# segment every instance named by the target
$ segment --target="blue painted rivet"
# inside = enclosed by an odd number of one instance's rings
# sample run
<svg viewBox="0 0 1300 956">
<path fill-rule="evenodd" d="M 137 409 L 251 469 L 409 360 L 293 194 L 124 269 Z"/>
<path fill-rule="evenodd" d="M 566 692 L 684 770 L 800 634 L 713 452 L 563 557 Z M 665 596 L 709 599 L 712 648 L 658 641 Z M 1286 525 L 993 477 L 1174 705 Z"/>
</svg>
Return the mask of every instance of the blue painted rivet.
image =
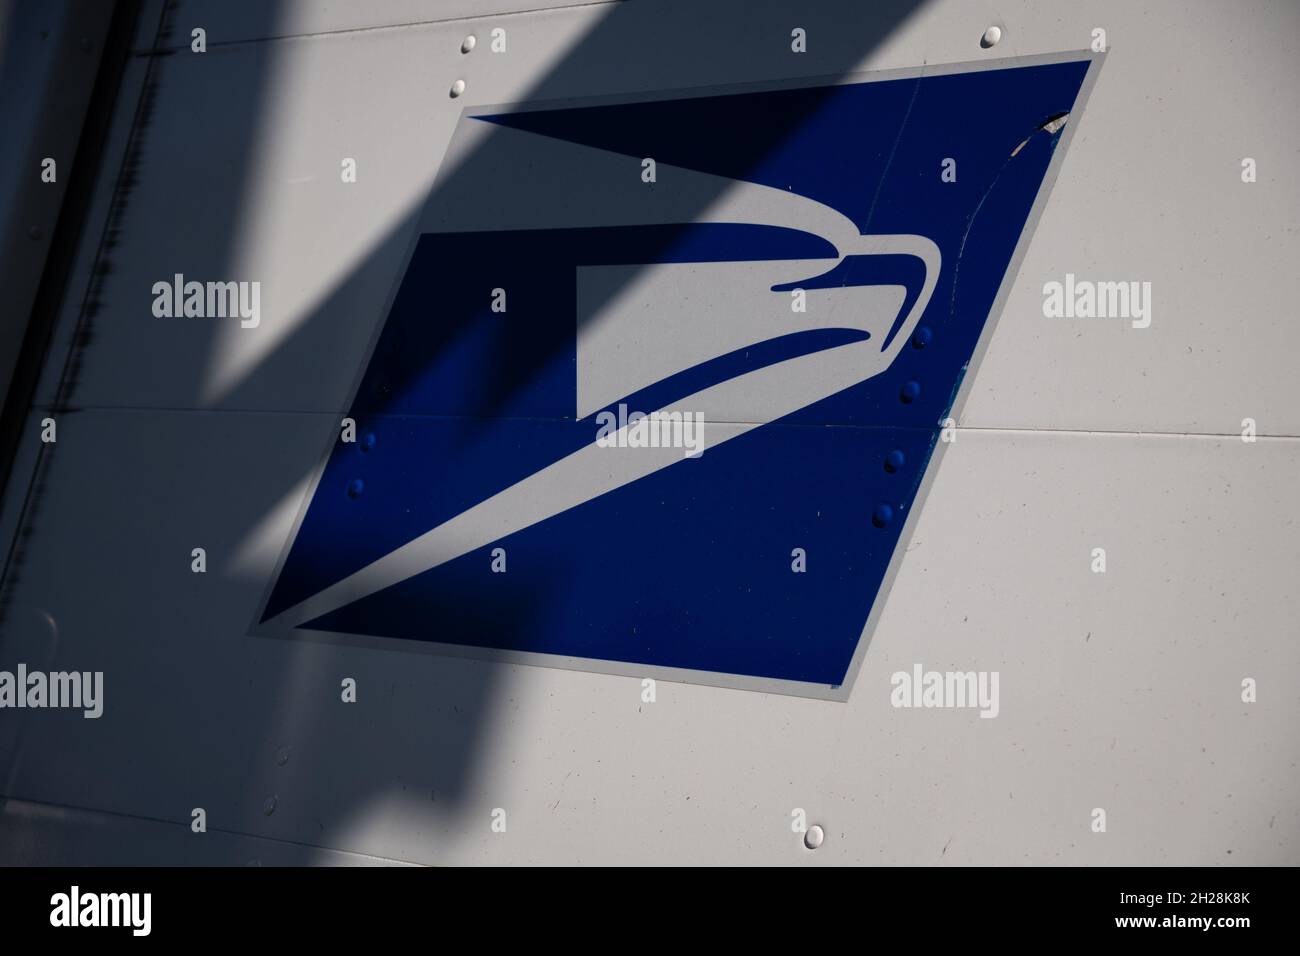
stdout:
<svg viewBox="0 0 1300 956">
<path fill-rule="evenodd" d="M 362 493 L 364 489 L 364 481 L 359 478 L 354 478 L 348 484 L 347 489 L 347 493 L 349 497 L 354 499 L 359 497 Z"/>
<path fill-rule="evenodd" d="M 905 403 L 911 403 L 920 395 L 921 389 L 920 383 L 912 379 L 903 385 L 900 395 L 901 401 Z"/>
<path fill-rule="evenodd" d="M 377 441 L 376 435 L 372 432 L 368 432 L 363 435 L 360 445 L 361 451 L 366 452 L 373 450 Z"/>
<path fill-rule="evenodd" d="M 876 506 L 872 518 L 873 525 L 878 528 L 883 528 L 891 522 L 894 514 L 893 509 L 889 504 L 881 503 Z"/>
<path fill-rule="evenodd" d="M 921 326 L 915 332 L 912 340 L 912 344 L 915 349 L 922 349 L 929 345 L 934 335 L 928 326 Z"/>
<path fill-rule="evenodd" d="M 897 449 L 888 453 L 884 460 L 884 467 L 886 471 L 892 474 L 898 472 L 902 467 L 905 462 L 905 456 L 902 451 Z"/>
</svg>

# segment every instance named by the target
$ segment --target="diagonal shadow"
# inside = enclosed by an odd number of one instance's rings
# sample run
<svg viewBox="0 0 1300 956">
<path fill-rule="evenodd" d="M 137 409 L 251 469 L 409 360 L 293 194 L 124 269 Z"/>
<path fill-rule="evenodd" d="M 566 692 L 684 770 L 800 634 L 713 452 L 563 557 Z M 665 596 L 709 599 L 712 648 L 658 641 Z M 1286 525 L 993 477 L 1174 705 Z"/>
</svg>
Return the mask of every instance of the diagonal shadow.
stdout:
<svg viewBox="0 0 1300 956">
<path fill-rule="evenodd" d="M 850 72 L 926 0 L 836 0 L 807 11 L 802 4 L 719 0 L 706 6 L 688 0 L 628 1 L 609 5 L 592 27 L 520 99 L 529 102 L 660 86 L 673 63 L 707 56 L 707 74 L 721 84 L 740 77 L 789 75 L 804 62 L 791 59 L 789 28 L 802 25 L 815 45 L 815 72 L 832 77 Z M 191 180 L 224 198 L 216 214 L 187 220 L 187 196 L 174 196 L 188 257 L 211 265 L 217 275 L 235 275 L 241 261 L 239 238 L 251 212 L 248 206 L 267 170 L 258 167 L 258 133 L 265 125 L 286 43 L 312 41 L 240 41 L 241 57 L 224 56 L 218 23 L 208 24 L 211 52 L 203 65 L 211 74 L 199 101 L 182 106 L 166 98 L 179 53 L 188 47 L 189 7 L 185 2 L 167 2 L 150 48 L 137 54 L 150 70 L 94 271 L 53 409 L 75 415 L 84 364 L 93 360 L 97 328 L 115 309 L 111 278 L 121 264 L 124 234 L 150 225 L 133 217 L 132 197 L 164 164 L 190 160 L 157 130 L 158 110 L 188 109 L 201 117 L 206 109 L 245 117 L 249 136 L 230 150 L 186 171 Z M 498 706 L 500 667 L 432 657 L 427 673 L 440 698 L 418 733 L 396 728 L 373 738 L 376 765 L 394 773 L 343 781 L 328 746 L 304 744 L 331 722 L 320 699 L 298 694 L 290 708 L 252 695 L 244 702 L 246 726 L 271 729 L 287 720 L 298 740 L 292 766 L 299 779 L 337 790 L 309 843 L 329 847 L 361 815 L 395 791 L 397 774 L 414 769 L 411 790 L 431 795 L 416 813 L 465 814 L 473 801 L 472 779 L 492 709 Z M 220 403 L 224 410 L 258 409 L 284 380 L 303 374 L 304 358 L 340 348 L 340 325 L 347 322 L 383 323 L 379 301 L 370 315 L 352 314 L 365 277 L 379 270 L 396 278 L 420 209 L 441 196 L 473 195 L 483 188 L 472 151 L 434 185 L 301 322 L 229 389 Z M 490 593 L 465 593 L 455 606 L 439 610 L 473 628 L 477 619 L 526 630 L 532 611 L 525 601 L 502 609 Z M 773 112 L 762 127 L 748 131 L 754 165 L 781 147 L 808 118 L 807 112 Z M 292 3 L 269 2 L 239 9 L 246 36 L 273 37 L 290 30 Z M 493 387 L 487 414 L 498 414 L 557 353 L 540 349 Z M 296 488 L 318 461 L 310 461 L 299 474 L 267 472 L 248 494 L 267 512 Z M 20 535 L 39 533 L 42 493 L 58 453 L 50 453 L 38 465 Z M 771 52 L 757 54 L 752 45 L 728 41 L 737 23 L 770 25 Z M 212 357 L 224 346 L 215 324 L 193 324 L 200 354 Z M 265 576 L 235 573 L 236 587 L 252 607 L 266 585 Z M 251 756 L 240 771 L 249 790 L 269 789 L 269 774 Z M 6 569 L 5 594 L 12 595 L 28 552 L 20 552 Z M 719 192 L 698 191 L 685 211 L 698 215 L 720 196 Z M 442 359 L 456 337 L 452 328 L 426 360 L 431 365 Z M 664 229 L 654 241 L 661 253 L 678 241 L 680 229 Z M 612 283 L 585 314 L 593 315 L 622 288 Z M 250 834 L 266 830 L 255 811 L 239 827 Z M 186 408 L 204 407 L 198 374 Z M 291 688 L 301 676 L 285 672 L 275 682 Z M 299 653 L 285 658 L 316 666 Z M 156 248 L 149 254 L 165 260 L 166 249 Z M 344 55 L 348 39 L 334 38 Z M 390 670 L 403 667 L 399 659 L 390 658 Z M 379 708 L 379 721 L 396 713 Z M 642 56 L 659 59 L 653 70 Z M 282 428 L 296 427 L 287 414 Z"/>
</svg>

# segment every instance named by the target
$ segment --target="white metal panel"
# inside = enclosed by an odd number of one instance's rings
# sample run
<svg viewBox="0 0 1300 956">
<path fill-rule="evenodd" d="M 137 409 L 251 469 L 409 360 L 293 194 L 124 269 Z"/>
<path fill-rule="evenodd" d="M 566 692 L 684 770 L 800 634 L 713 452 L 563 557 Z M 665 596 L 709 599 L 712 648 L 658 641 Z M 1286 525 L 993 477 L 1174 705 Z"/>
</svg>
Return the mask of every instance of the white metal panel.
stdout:
<svg viewBox="0 0 1300 956">
<path fill-rule="evenodd" d="M 197 841 L 188 823 L 169 823 L 7 798 L 0 810 L 0 845 L 4 845 L 4 861 L 6 866 L 120 866 L 124 847 L 131 847 L 131 857 L 138 865 L 237 866 L 391 866 L 400 862 L 223 832 L 211 828 Z"/>
<path fill-rule="evenodd" d="M 924 6 L 878 47 L 834 29 L 829 11 L 801 17 L 816 39 L 806 59 L 770 39 L 793 15 L 768 8 L 735 21 L 720 13 L 683 37 L 671 17 L 649 17 L 634 3 L 517 17 L 507 60 L 482 48 L 460 55 L 463 24 L 450 24 L 222 47 L 159 62 L 159 100 L 145 139 L 145 159 L 154 161 L 131 195 L 118 270 L 106 279 L 102 318 L 77 393 L 88 404 L 338 410 L 344 395 L 321 385 L 350 381 L 348 364 L 368 338 L 405 245 L 410 215 L 426 195 L 462 105 L 628 91 L 964 60 L 979 56 L 979 4 Z M 1300 31 L 1275 27 L 1299 16 L 1293 5 L 1258 3 L 1240 7 L 1232 42 L 1250 53 L 1212 69 L 1204 47 L 1219 41 L 1210 16 L 1083 3 L 1049 16 L 1027 4 L 1021 19 L 1004 17 L 1005 39 L 989 56 L 1084 48 L 1101 25 L 1115 54 L 1078 136 L 990 347 L 991 372 L 976 386 L 960 421 L 976 426 L 1227 433 L 1252 416 L 1267 435 L 1298 433 L 1286 357 L 1300 349 L 1300 327 L 1290 320 L 1282 276 L 1295 259 L 1296 187 L 1281 171 L 1300 146 L 1300 131 L 1277 120 L 1271 91 L 1298 88 Z M 265 323 L 258 333 L 159 324 L 149 312 L 149 285 L 178 269 L 193 274 L 263 274 Z M 1122 319 L 1045 319 L 1042 286 L 1070 272 L 1085 280 L 1151 282 L 1152 327 L 1138 330 Z M 342 156 L 358 158 L 359 182 L 344 188 L 337 173 Z M 1242 184 L 1239 163 L 1247 155 L 1259 162 L 1260 182 Z M 466 97 L 452 101 L 447 88 L 459 76 L 469 81 Z M 1167 386 L 1150 387 L 1152 374 L 1169 375 Z"/>
<path fill-rule="evenodd" d="M 1294 692 L 1300 657 L 1287 617 L 1300 556 L 1291 496 L 1300 471 L 1295 441 L 963 432 L 937 477 L 853 693 L 845 704 L 661 682 L 656 704 L 642 704 L 640 680 L 352 646 L 287 642 L 243 636 L 263 588 L 262 571 L 293 517 L 278 500 L 300 457 L 318 449 L 326 416 L 95 411 L 67 418 L 4 638 L 5 660 L 34 668 L 104 670 L 105 713 L 96 721 L 71 712 L 7 711 L 0 727 L 8 796 L 186 824 L 192 807 L 205 807 L 212 828 L 415 862 L 810 861 L 789 824 L 797 806 L 828 829 L 816 862 L 965 863 L 1287 862 L 1296 856 Z M 891 708 L 889 676 L 918 662 L 929 668 L 1000 671 L 1000 715 Z M 1256 676 L 1266 705 L 1240 703 L 1240 677 Z M 1091 835 L 1087 816 L 1094 806 L 1109 808 L 1110 833 Z M 191 546 L 212 555 L 207 575 L 189 573 Z M 1090 573 L 1090 548 L 1107 546 L 1110 572 Z M 339 680 L 358 680 L 358 703 L 340 703 Z M 508 832 L 491 833 L 491 811 L 507 809 Z"/>
<path fill-rule="evenodd" d="M 1263 434 L 1300 435 L 1293 356 L 1300 348 L 1290 285 L 1281 278 L 1295 272 L 1300 191 L 1287 170 L 1300 151 L 1300 131 L 1291 123 L 1275 128 L 1270 115 L 1300 90 L 1300 6 L 1289 2 L 1252 2 L 1226 6 L 1215 3 L 1025 5 L 1007 18 L 1007 40 L 1026 53 L 1087 43 L 1094 28 L 1105 28 L 1111 54 L 1017 280 L 962 421 L 970 425 L 1239 434 L 1243 417 L 1255 418 Z M 1087 280 L 1151 282 L 1151 327 L 1140 330 L 1124 319 L 1045 319 L 1043 285 L 1070 273 Z M 1242 159 L 1258 161 L 1258 182 L 1242 183 Z"/>
<path fill-rule="evenodd" d="M 85 411 L 60 416 L 59 442 L 27 517 L 0 663 L 105 670 L 108 709 L 98 722 L 67 713 L 6 712 L 0 726 L 5 796 L 186 824 L 191 807 L 206 806 L 213 827 L 251 836 L 415 862 L 1289 863 L 1300 859 L 1300 820 L 1293 802 L 1300 655 L 1294 637 L 1300 441 L 1142 435 L 1186 431 L 1234 433 L 1247 415 L 1268 435 L 1296 436 L 1297 379 L 1286 363 L 1300 344 L 1285 280 L 1296 257 L 1297 186 L 1281 170 L 1296 150 L 1295 113 L 1295 5 L 1257 3 L 1224 7 L 1114 1 L 1047 9 L 1031 3 L 884 4 L 878 17 L 842 5 L 726 7 L 683 21 L 638 1 L 499 18 L 511 32 L 509 59 L 459 53 L 463 22 L 215 47 L 207 54 L 167 56 L 126 223 L 72 398 Z M 245 634 L 374 323 L 461 106 L 941 63 L 1087 47 L 1093 27 L 1105 27 L 1112 50 L 974 384 L 958 436 L 932 486 L 853 693 L 845 704 L 667 683 L 644 705 L 637 679 L 497 664 L 345 644 L 291 644 Z M 149 285 L 174 269 L 203 274 L 259 270 L 266 288 L 262 333 L 161 324 L 149 314 Z M 1042 284 L 1069 271 L 1086 278 L 1153 282 L 1152 327 L 1042 317 Z M 919 662 L 932 669 L 1001 671 L 1001 714 L 892 709 L 889 675 Z M 789 827 L 794 807 L 827 828 L 826 846 L 809 855 Z M 79 298 L 71 295 L 50 366 L 62 369 Z M 338 186 L 338 160 L 356 154 L 362 175 L 352 193 Z M 1006 38 L 986 54 L 977 40 L 989 22 L 1002 23 Z M 788 54 L 792 25 L 810 30 L 806 59 Z M 1088 813 L 1100 805 L 1111 815 L 1108 834 L 1091 834 Z M 340 677 L 359 680 L 358 705 L 338 703 Z M 208 548 L 210 573 L 190 575 L 188 552 Z M 292 33 L 351 28 L 332 20 L 301 20 Z M 1240 703 L 1241 678 L 1260 680 L 1260 704 Z M 1260 182 L 1240 182 L 1241 157 L 1259 160 Z M 1090 573 L 1090 550 L 1103 545 L 1109 573 Z M 508 832 L 490 831 L 492 809 L 508 810 Z M 446 96 L 456 77 L 469 82 L 464 98 Z M 47 374 L 42 400 L 56 396 L 57 374 Z"/>
<path fill-rule="evenodd" d="M 3 226 L 0 259 L 5 264 L 0 276 L 0 300 L 6 304 L 0 327 L 0 396 L 8 391 L 27 327 L 69 180 L 73 176 L 74 162 L 112 14 L 111 6 L 81 2 L 53 2 L 42 6 L 0 3 L 0 115 L 4 115 L 6 146 L 0 154 L 0 222 Z"/>
<path fill-rule="evenodd" d="M 210 31 L 209 41 L 230 43 L 328 33 L 389 28 L 447 21 L 465 20 L 601 4 L 618 0 L 387 0 L 361 3 L 354 0 L 312 0 L 305 2 L 290 0 L 260 0 L 256 3 L 229 3 L 222 0 L 182 0 L 178 5 L 177 27 L 183 27 L 173 41 L 174 45 L 188 45 L 190 30 L 200 26 Z"/>
</svg>

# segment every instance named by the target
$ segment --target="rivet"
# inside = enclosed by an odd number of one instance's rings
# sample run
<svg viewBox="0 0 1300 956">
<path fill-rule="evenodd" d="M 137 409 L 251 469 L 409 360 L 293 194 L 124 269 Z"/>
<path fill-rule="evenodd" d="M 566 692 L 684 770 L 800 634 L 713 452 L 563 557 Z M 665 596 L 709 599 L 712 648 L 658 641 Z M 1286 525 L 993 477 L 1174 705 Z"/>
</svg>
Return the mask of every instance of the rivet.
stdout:
<svg viewBox="0 0 1300 956">
<path fill-rule="evenodd" d="M 905 383 L 900 392 L 900 398 L 903 403 L 911 403 L 920 395 L 921 389 L 920 383 L 914 380 Z"/>
<path fill-rule="evenodd" d="M 804 844 L 807 849 L 812 850 L 818 849 L 824 843 L 824 833 L 823 828 L 819 825 L 813 825 L 806 830 L 804 837 Z"/>
<path fill-rule="evenodd" d="M 893 509 L 889 504 L 882 503 L 877 505 L 873 513 L 872 520 L 873 525 L 878 528 L 882 528 L 886 526 L 891 522 L 894 515 Z"/>
<path fill-rule="evenodd" d="M 273 795 L 267 798 L 263 806 L 263 811 L 264 815 L 269 817 L 274 813 L 277 806 L 277 802 L 276 797 Z"/>
<path fill-rule="evenodd" d="M 1002 36 L 1002 31 L 1000 27 L 996 25 L 992 25 L 987 28 L 982 37 L 980 42 L 982 47 L 986 49 L 990 48 L 998 43 Z"/>
<path fill-rule="evenodd" d="M 362 436 L 360 447 L 363 452 L 368 452 L 374 449 L 377 441 L 376 435 L 372 432 L 368 432 Z"/>
<path fill-rule="evenodd" d="M 347 489 L 347 493 L 350 498 L 356 499 L 361 495 L 364 489 L 364 481 L 359 478 L 354 478 L 348 484 Z"/>
<path fill-rule="evenodd" d="M 288 763 L 291 753 L 289 746 L 284 746 L 278 751 L 276 761 L 278 766 L 284 766 Z"/>
<path fill-rule="evenodd" d="M 912 341 L 913 347 L 917 349 L 923 349 L 932 341 L 933 335 L 932 330 L 927 326 L 921 326 L 915 331 Z"/>
<path fill-rule="evenodd" d="M 461 45 L 461 51 L 463 54 L 467 54 L 475 48 L 476 42 L 476 38 L 473 34 L 466 36 Z"/>
<path fill-rule="evenodd" d="M 457 79 L 452 85 L 450 91 L 450 96 L 453 98 L 459 97 L 465 91 L 466 85 L 464 79 Z"/>
<path fill-rule="evenodd" d="M 905 461 L 905 454 L 900 450 L 895 449 L 887 454 L 884 460 L 884 467 L 886 471 L 892 474 L 897 472 L 902 468 Z"/>
</svg>

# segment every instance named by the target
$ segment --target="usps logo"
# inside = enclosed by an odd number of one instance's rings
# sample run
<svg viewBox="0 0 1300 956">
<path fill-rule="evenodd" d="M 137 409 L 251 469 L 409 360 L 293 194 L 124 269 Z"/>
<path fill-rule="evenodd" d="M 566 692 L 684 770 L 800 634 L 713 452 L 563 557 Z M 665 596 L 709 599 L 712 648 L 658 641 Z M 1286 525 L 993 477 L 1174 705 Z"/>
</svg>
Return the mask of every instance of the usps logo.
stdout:
<svg viewBox="0 0 1300 956">
<path fill-rule="evenodd" d="M 255 624 L 257 633 L 342 636 L 400 648 L 421 642 L 446 653 L 845 699 L 879 616 L 941 432 L 1039 214 L 1101 56 L 1078 54 L 780 85 L 464 110 L 374 336 L 349 408 L 358 440 L 330 442 Z"/>
</svg>

